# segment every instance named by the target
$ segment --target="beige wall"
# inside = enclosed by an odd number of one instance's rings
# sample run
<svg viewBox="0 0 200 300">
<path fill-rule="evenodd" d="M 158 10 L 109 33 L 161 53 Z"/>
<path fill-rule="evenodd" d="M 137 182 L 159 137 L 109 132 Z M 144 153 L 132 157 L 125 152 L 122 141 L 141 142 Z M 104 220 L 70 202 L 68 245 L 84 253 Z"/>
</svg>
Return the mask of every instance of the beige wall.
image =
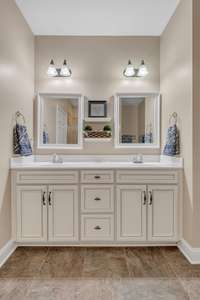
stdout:
<svg viewBox="0 0 200 300">
<path fill-rule="evenodd" d="M 175 111 L 178 113 L 178 125 L 180 129 L 181 137 L 181 155 L 184 159 L 184 223 L 184 237 L 191 245 L 195 246 L 194 225 L 195 200 L 193 196 L 193 144 L 192 111 L 193 107 L 192 90 L 192 0 L 182 0 L 161 38 L 161 83 L 162 105 L 162 145 L 164 145 L 168 123 L 169 115 Z"/>
<path fill-rule="evenodd" d="M 24 115 L 26 117 L 28 129 L 32 137 L 33 104 L 34 84 L 34 38 L 29 28 L 26 24 L 21 14 L 12 0 L 1 0 L 0 3 L 0 109 L 0 192 L 0 249 L 10 238 L 11 225 L 10 210 L 10 187 L 9 164 L 9 159 L 12 154 L 12 117 L 17 110 L 20 110 Z"/>
<path fill-rule="evenodd" d="M 50 37 L 40 36 L 36 38 L 36 91 L 45 92 L 53 92 L 80 93 L 93 100 L 109 99 L 110 107 L 109 109 L 113 117 L 113 98 L 110 97 L 118 92 L 124 93 L 151 92 L 159 92 L 160 88 L 160 37 Z M 138 152 L 138 150 L 119 149 L 115 149 L 113 143 L 100 143 L 97 145 L 90 143 L 86 143 L 83 150 L 63 150 L 62 153 L 84 154 L 95 153 L 131 153 Z M 72 78 L 68 79 L 62 79 L 48 78 L 46 73 L 49 62 L 52 57 L 57 65 L 61 65 L 64 59 L 69 60 L 73 74 Z M 143 79 L 125 79 L 122 74 L 129 58 L 131 58 L 134 64 L 139 66 L 142 58 L 144 58 L 150 71 L 148 76 Z M 146 150 L 142 153 L 159 153 L 159 151 Z M 52 153 L 52 151 L 41 150 L 36 153 Z"/>
<path fill-rule="evenodd" d="M 193 204 L 193 231 L 192 242 L 194 246 L 200 247 L 200 4 L 199 0 L 193 0 Z"/>
</svg>

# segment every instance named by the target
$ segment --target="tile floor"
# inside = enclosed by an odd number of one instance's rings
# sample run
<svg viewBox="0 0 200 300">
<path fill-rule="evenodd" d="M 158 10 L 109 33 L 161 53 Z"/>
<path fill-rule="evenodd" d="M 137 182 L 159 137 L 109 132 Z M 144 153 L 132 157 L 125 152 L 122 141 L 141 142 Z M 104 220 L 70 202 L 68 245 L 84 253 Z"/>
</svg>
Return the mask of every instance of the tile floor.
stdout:
<svg viewBox="0 0 200 300">
<path fill-rule="evenodd" d="M 17 249 L 14 253 L 0 270 L 0 300 L 77 300 L 189 300 L 200 300 L 200 265 L 192 266 L 175 247 L 153 248 L 77 248 L 57 247 L 53 248 L 43 247 L 36 248 L 32 247 L 23 247 Z"/>
</svg>

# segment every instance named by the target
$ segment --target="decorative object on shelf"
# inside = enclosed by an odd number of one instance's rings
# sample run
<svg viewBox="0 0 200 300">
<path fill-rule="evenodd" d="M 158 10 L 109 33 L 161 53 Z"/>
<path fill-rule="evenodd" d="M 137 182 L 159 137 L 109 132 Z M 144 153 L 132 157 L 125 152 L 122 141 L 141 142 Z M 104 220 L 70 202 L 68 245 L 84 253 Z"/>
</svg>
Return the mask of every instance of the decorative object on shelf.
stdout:
<svg viewBox="0 0 200 300">
<path fill-rule="evenodd" d="M 25 118 L 21 112 L 17 111 L 15 114 L 15 119 L 16 123 L 13 129 L 13 153 L 19 155 L 23 156 L 27 156 L 32 155 L 32 149 L 27 131 L 26 125 Z M 21 125 L 20 120 L 22 120 L 22 124 Z"/>
<path fill-rule="evenodd" d="M 145 64 L 144 60 L 141 61 L 141 66 L 140 64 L 139 68 L 135 68 L 132 64 L 130 59 L 129 58 L 128 64 L 123 73 L 124 76 L 130 78 L 130 77 L 134 77 L 139 78 L 147 76 L 149 72 L 148 71 L 147 66 Z"/>
<path fill-rule="evenodd" d="M 110 138 L 112 135 L 111 131 L 97 130 L 93 131 L 85 131 L 84 133 L 84 137 L 90 139 L 88 138 L 93 138 L 94 140 L 94 138 L 98 139 L 105 138 Z"/>
<path fill-rule="evenodd" d="M 87 125 L 84 127 L 84 131 L 89 132 L 87 131 L 92 131 L 92 126 L 88 125 Z"/>
<path fill-rule="evenodd" d="M 56 68 L 54 62 L 53 58 L 52 60 L 51 58 L 50 64 L 47 71 L 47 75 L 50 77 L 71 77 L 72 73 L 72 72 L 67 63 L 66 59 L 65 59 L 61 68 Z"/>
<path fill-rule="evenodd" d="M 105 125 L 103 129 L 104 131 L 111 132 L 111 126 L 109 125 Z"/>
<path fill-rule="evenodd" d="M 103 118 L 107 117 L 107 102 L 105 101 L 88 101 L 88 116 L 92 118 Z"/>
<path fill-rule="evenodd" d="M 175 112 L 170 116 L 169 121 L 169 127 L 167 133 L 167 137 L 166 144 L 163 151 L 163 154 L 169 156 L 175 156 L 180 154 L 180 135 L 179 130 L 177 126 L 177 122 L 178 116 L 176 112 Z"/>
</svg>

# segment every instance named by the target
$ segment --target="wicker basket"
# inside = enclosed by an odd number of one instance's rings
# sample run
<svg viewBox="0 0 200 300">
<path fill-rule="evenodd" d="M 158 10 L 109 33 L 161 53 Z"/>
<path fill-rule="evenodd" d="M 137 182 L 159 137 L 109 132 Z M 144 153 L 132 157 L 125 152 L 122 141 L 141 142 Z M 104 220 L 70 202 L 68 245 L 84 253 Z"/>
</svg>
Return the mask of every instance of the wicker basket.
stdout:
<svg viewBox="0 0 200 300">
<path fill-rule="evenodd" d="M 111 131 L 107 131 L 99 130 L 97 131 L 84 131 L 84 137 L 87 138 L 100 138 L 98 139 L 105 138 L 110 138 L 112 136 Z"/>
</svg>

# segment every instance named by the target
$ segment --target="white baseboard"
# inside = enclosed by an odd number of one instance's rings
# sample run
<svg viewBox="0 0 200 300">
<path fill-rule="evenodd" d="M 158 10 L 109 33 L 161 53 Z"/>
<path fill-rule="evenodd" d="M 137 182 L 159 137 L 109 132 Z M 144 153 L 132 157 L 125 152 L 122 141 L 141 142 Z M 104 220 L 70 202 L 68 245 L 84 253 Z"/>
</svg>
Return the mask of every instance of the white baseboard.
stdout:
<svg viewBox="0 0 200 300">
<path fill-rule="evenodd" d="M 191 264 L 200 264 L 200 248 L 195 248 L 191 247 L 189 243 L 183 239 L 178 243 L 178 247 L 179 249 Z"/>
<path fill-rule="evenodd" d="M 3 265 L 14 251 L 16 250 L 17 246 L 15 242 L 11 240 L 9 241 L 8 241 L 4 247 L 0 249 L 0 269 Z"/>
</svg>

